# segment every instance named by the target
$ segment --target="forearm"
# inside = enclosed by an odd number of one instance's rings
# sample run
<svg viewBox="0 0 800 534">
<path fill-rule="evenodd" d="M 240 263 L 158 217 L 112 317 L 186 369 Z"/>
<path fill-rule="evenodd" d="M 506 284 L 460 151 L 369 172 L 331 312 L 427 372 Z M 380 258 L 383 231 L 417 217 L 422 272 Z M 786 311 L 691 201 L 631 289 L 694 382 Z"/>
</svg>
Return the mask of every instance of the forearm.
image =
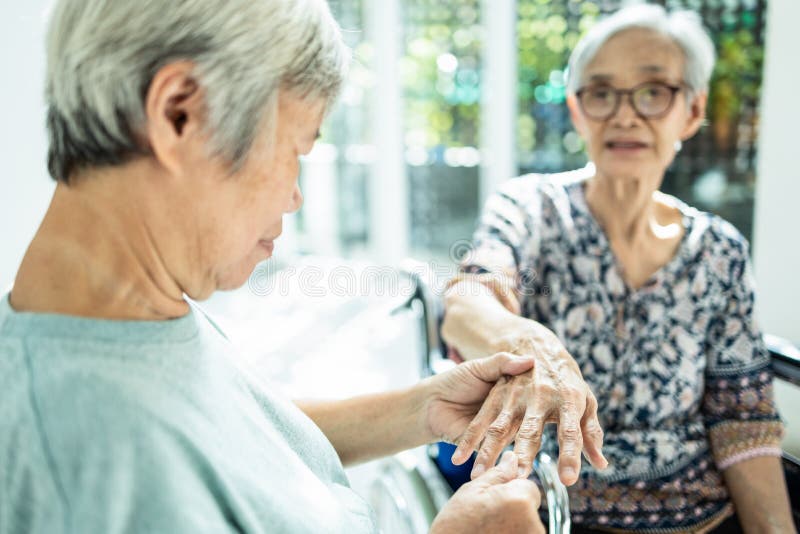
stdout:
<svg viewBox="0 0 800 534">
<path fill-rule="evenodd" d="M 406 389 L 384 393 L 366 395 L 340 401 L 296 401 L 297 406 L 315 422 L 333 445 L 344 465 L 356 464 L 432 442 L 434 438 L 425 423 L 425 408 L 430 396 L 428 382 L 424 381 Z"/>
<path fill-rule="evenodd" d="M 451 287 L 445 296 L 445 316 L 442 328 L 442 335 L 445 341 L 466 359 L 473 359 L 487 356 L 500 350 L 501 341 L 513 336 L 524 328 L 524 319 L 512 313 L 500 303 L 491 289 L 479 282 L 461 281 Z"/>
<path fill-rule="evenodd" d="M 468 360 L 483 357 L 501 351 L 517 352 L 531 348 L 531 344 L 540 350 L 545 350 L 549 347 L 558 352 L 561 348 L 554 334 L 538 322 L 515 315 L 502 305 L 492 290 L 481 283 L 462 281 L 450 288 L 445 297 L 445 316 L 442 328 L 442 336 L 447 344 L 456 349 L 462 357 Z"/>
<path fill-rule="evenodd" d="M 723 473 L 726 484 L 731 494 L 741 525 L 746 533 L 775 533 L 796 532 L 792 520 L 787 490 L 780 459 L 776 457 L 758 457 L 737 463 L 727 469 Z"/>
</svg>

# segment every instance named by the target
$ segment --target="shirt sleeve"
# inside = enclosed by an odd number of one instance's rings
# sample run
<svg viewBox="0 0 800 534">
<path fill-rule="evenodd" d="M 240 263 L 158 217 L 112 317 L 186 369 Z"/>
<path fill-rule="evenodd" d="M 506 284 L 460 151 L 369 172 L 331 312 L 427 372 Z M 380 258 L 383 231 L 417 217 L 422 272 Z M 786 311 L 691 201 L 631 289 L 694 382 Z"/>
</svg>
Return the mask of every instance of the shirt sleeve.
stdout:
<svg viewBox="0 0 800 534">
<path fill-rule="evenodd" d="M 466 278 L 487 286 L 508 310 L 516 314 L 520 314 L 520 298 L 519 289 L 524 280 L 523 262 L 526 254 L 530 251 L 532 241 L 531 222 L 531 210 L 536 198 L 536 182 L 533 176 L 511 179 L 504 184 L 487 200 L 471 243 L 459 264 L 460 274 L 450 282 L 450 286 Z"/>
<path fill-rule="evenodd" d="M 528 216 L 522 202 L 521 195 L 522 189 L 519 177 L 508 182 L 490 196 L 485 205 L 476 230 L 473 235 L 471 246 L 460 260 L 461 272 L 478 274 L 487 273 L 510 275 L 515 275 L 520 268 L 523 249 L 530 236 Z"/>
<path fill-rule="evenodd" d="M 712 452 L 719 469 L 723 470 L 741 461 L 760 456 L 780 456 L 783 427 L 773 399 L 773 377 L 768 353 L 754 315 L 754 286 L 752 272 L 746 245 L 731 252 L 726 297 L 717 315 L 709 326 L 708 362 L 703 405 L 704 418 L 708 429 Z"/>
</svg>

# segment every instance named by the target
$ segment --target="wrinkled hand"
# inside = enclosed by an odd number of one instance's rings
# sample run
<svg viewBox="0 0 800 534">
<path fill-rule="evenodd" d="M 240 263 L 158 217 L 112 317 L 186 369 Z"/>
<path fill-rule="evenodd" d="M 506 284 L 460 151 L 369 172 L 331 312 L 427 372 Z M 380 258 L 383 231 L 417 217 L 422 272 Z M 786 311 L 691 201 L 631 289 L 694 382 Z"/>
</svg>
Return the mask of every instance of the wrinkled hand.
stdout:
<svg viewBox="0 0 800 534">
<path fill-rule="evenodd" d="M 499 465 L 490 469 L 474 480 L 462 486 L 453 496 L 436 517 L 430 531 L 431 534 L 460 534 L 466 532 L 500 532 L 510 534 L 538 534 L 546 532 L 537 512 L 540 502 L 540 494 L 534 483 L 528 480 L 516 478 L 518 468 L 516 456 L 511 452 L 506 452 Z"/>
<path fill-rule="evenodd" d="M 560 478 L 565 485 L 575 484 L 580 469 L 582 449 L 592 465 L 602 469 L 608 465 L 601 452 L 603 435 L 597 416 L 597 401 L 584 381 L 577 365 L 554 334 L 542 328 L 541 333 L 530 337 L 527 343 L 518 344 L 514 352 L 535 359 L 534 368 L 526 367 L 509 353 L 500 353 L 491 357 L 469 361 L 442 375 L 438 402 L 432 403 L 428 411 L 429 424 L 435 435 L 458 445 L 451 460 L 456 464 L 464 464 L 475 449 L 479 451 L 471 474 L 473 479 L 494 465 L 503 448 L 513 441 L 519 461 L 519 477 L 527 477 L 531 472 L 533 461 L 541 446 L 542 433 L 545 423 L 557 423 L 560 451 L 558 463 Z"/>
<path fill-rule="evenodd" d="M 512 353 L 535 356 L 535 367 L 529 372 L 500 380 L 490 393 L 478 415 L 465 431 L 453 456 L 454 463 L 463 463 L 477 446 L 481 445 L 472 474 L 473 478 L 493 464 L 505 446 L 513 440 L 520 460 L 520 476 L 527 476 L 530 472 L 533 460 L 541 446 L 543 428 L 546 423 L 556 423 L 559 448 L 558 468 L 561 481 L 568 486 L 577 482 L 583 450 L 592 466 L 602 469 L 609 465 L 602 453 L 603 433 L 597 415 L 598 405 L 595 397 L 584 380 L 577 364 L 554 334 L 539 324 L 532 334 L 513 343 Z"/>
</svg>

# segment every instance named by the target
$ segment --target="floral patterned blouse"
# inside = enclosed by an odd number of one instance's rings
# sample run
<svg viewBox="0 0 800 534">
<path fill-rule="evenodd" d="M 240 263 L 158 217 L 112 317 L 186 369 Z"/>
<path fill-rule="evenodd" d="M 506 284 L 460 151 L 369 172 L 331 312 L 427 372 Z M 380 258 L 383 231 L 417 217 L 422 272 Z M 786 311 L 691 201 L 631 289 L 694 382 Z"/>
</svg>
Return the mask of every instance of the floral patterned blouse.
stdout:
<svg viewBox="0 0 800 534">
<path fill-rule="evenodd" d="M 737 462 L 759 456 L 780 456 L 783 427 L 773 402 L 772 377 L 768 356 L 753 314 L 754 293 L 746 240 L 728 222 L 668 197 L 682 213 L 685 232 L 675 257 L 637 290 L 628 289 L 601 227 L 587 207 L 583 185 L 593 171 L 589 168 L 555 175 L 528 175 L 508 181 L 488 200 L 473 241 L 473 249 L 462 262 L 464 272 L 514 275 L 523 315 L 540 322 L 555 332 L 578 363 L 599 404 L 600 421 L 605 431 L 604 453 L 611 464 L 605 471 L 595 471 L 584 461 L 581 478 L 569 491 L 573 523 L 588 527 L 647 532 L 679 532 L 711 529 L 734 512 L 721 472 Z M 551 438 L 552 454 L 557 445 Z"/>
</svg>

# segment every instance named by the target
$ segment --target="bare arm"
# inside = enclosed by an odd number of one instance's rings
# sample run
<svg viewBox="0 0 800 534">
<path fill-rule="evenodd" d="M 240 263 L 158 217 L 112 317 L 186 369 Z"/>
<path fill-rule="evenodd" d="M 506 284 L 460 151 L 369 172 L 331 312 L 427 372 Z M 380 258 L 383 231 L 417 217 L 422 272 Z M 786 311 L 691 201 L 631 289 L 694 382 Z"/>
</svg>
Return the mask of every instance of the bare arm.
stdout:
<svg viewBox="0 0 800 534">
<path fill-rule="evenodd" d="M 407 389 L 385 393 L 367 395 L 339 401 L 301 401 L 296 403 L 319 427 L 334 447 L 344 465 L 350 465 L 367 461 L 421 445 L 431 441 L 435 438 L 425 426 L 423 411 L 425 400 L 429 395 L 424 382 Z"/>
<path fill-rule="evenodd" d="M 741 524 L 745 533 L 791 533 L 796 531 L 791 514 L 786 484 L 780 459 L 776 457 L 758 457 L 734 464 L 723 472 L 726 484 L 731 494 Z"/>
<path fill-rule="evenodd" d="M 516 298 L 507 282 L 499 281 L 494 292 L 489 286 L 474 279 L 466 278 L 450 288 L 445 297 L 446 314 L 442 329 L 443 339 L 452 347 L 459 351 L 460 355 L 467 360 L 479 358 L 505 350 L 513 351 L 518 345 L 527 343 L 532 336 L 540 337 L 543 345 L 553 351 L 558 352 L 561 346 L 554 334 L 534 321 L 520 317 L 517 313 L 513 313 L 509 308 L 518 308 Z M 504 295 L 501 300 L 497 295 Z"/>
<path fill-rule="evenodd" d="M 577 480 L 581 464 L 581 451 L 585 450 L 587 458 L 596 468 L 603 468 L 608 464 L 601 451 L 603 435 L 597 415 L 597 401 L 585 382 L 577 364 L 554 333 L 537 322 L 519 316 L 510 310 L 519 308 L 512 287 L 506 282 L 466 277 L 449 288 L 445 298 L 446 312 L 442 332 L 445 341 L 467 360 L 478 359 L 500 351 L 532 356 L 536 362 L 533 371 L 512 378 L 511 384 L 523 384 L 529 393 L 527 409 L 522 414 L 504 406 L 500 413 L 507 419 L 514 418 L 515 446 L 524 470 L 540 448 L 544 423 L 553 422 L 558 423 L 559 471 L 561 481 L 570 486 Z M 480 448 L 476 466 L 492 465 L 504 445 L 514 436 L 491 435 L 481 444 L 477 436 L 472 436 L 455 452 L 454 461 L 465 459 L 471 451 Z M 507 404 L 507 399 L 500 398 L 486 400 Z"/>
<path fill-rule="evenodd" d="M 489 358 L 473 361 L 427 379 L 407 389 L 392 392 L 369 395 L 339 401 L 301 402 L 297 405 L 315 422 L 333 445 L 344 465 L 366 461 L 441 439 L 453 443 L 461 440 L 467 427 L 481 440 L 489 431 L 488 424 L 475 416 L 486 411 L 484 404 L 499 383 L 505 384 L 508 377 L 525 373 L 534 365 L 533 359 L 502 353 Z M 523 403 L 518 400 L 514 408 Z"/>
</svg>

